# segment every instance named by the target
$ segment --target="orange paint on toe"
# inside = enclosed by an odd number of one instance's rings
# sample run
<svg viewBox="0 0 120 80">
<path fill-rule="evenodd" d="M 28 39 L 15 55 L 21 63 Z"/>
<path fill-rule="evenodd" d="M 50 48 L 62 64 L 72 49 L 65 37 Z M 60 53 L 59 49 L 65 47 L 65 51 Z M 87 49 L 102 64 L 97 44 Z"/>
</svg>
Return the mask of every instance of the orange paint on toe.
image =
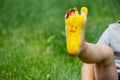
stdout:
<svg viewBox="0 0 120 80">
<path fill-rule="evenodd" d="M 76 11 L 78 11 L 78 9 L 76 7 L 72 8 Z"/>
</svg>

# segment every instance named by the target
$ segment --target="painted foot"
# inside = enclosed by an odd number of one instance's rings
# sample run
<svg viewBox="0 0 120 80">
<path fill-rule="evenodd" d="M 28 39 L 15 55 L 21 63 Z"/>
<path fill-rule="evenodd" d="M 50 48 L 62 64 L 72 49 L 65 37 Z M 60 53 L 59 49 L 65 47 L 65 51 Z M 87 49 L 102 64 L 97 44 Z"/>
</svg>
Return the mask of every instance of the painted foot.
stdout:
<svg viewBox="0 0 120 80">
<path fill-rule="evenodd" d="M 65 17 L 65 24 L 66 38 L 67 50 L 70 55 L 74 56 L 78 55 L 82 48 L 82 46 L 81 46 L 84 40 L 83 37 L 84 39 L 84 31 L 87 19 L 87 15 L 88 11 L 86 7 L 82 7 L 81 10 L 81 14 L 78 13 L 78 9 L 76 8 L 71 8 L 68 10 L 67 11 Z"/>
</svg>

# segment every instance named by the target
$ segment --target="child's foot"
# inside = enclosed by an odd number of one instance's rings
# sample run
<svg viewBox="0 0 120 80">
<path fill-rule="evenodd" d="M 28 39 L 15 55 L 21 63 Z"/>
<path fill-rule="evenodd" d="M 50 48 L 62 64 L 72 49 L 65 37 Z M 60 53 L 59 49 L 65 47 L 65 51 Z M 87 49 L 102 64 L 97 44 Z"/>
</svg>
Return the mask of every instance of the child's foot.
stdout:
<svg viewBox="0 0 120 80">
<path fill-rule="evenodd" d="M 78 14 L 78 12 L 77 8 L 71 8 L 66 12 L 65 19 L 66 34 L 66 36 L 67 50 L 69 54 L 74 56 L 78 55 L 81 50 L 83 46 L 80 45 L 83 45 L 84 41 L 84 30 L 87 19 L 87 17 L 86 19 L 87 13 L 88 11 L 86 7 L 82 7 L 81 10 L 81 14 Z"/>
</svg>

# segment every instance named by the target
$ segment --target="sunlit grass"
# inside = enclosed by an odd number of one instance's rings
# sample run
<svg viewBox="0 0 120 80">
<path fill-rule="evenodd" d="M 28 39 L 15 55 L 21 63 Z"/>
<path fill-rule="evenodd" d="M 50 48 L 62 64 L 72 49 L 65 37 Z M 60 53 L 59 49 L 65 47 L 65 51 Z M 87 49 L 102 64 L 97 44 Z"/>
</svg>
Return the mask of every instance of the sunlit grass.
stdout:
<svg viewBox="0 0 120 80">
<path fill-rule="evenodd" d="M 95 0 L 94 2 L 83 0 L 78 1 L 60 0 L 61 1 L 53 0 L 25 0 L 23 1 L 19 0 L 13 1 L 15 0 L 1 0 L 0 3 L 0 79 L 3 80 L 11 80 L 9 79 L 16 80 L 69 80 L 80 80 L 80 71 L 82 63 L 80 59 L 68 56 L 66 49 L 65 37 L 64 28 L 64 17 L 65 11 L 71 7 L 77 6 L 79 8 L 83 5 L 87 6 L 89 10 L 88 21 L 86 31 L 86 39 L 89 43 L 90 42 L 96 43 L 99 37 L 104 30 L 108 25 L 109 24 L 114 22 L 120 19 L 119 12 L 120 7 L 119 4 L 120 2 L 111 0 L 111 1 L 107 0 L 97 1 Z"/>
</svg>

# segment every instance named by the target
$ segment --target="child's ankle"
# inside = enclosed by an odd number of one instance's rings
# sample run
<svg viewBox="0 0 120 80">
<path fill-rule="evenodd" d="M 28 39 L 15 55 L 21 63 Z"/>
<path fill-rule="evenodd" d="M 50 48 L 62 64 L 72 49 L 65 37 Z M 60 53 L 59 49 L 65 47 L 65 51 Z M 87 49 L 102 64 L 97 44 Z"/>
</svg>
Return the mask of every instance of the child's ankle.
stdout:
<svg viewBox="0 0 120 80">
<path fill-rule="evenodd" d="M 82 42 L 84 43 L 82 44 L 79 52 L 77 56 L 79 57 L 80 56 L 86 52 L 87 45 L 86 42 Z"/>
</svg>

